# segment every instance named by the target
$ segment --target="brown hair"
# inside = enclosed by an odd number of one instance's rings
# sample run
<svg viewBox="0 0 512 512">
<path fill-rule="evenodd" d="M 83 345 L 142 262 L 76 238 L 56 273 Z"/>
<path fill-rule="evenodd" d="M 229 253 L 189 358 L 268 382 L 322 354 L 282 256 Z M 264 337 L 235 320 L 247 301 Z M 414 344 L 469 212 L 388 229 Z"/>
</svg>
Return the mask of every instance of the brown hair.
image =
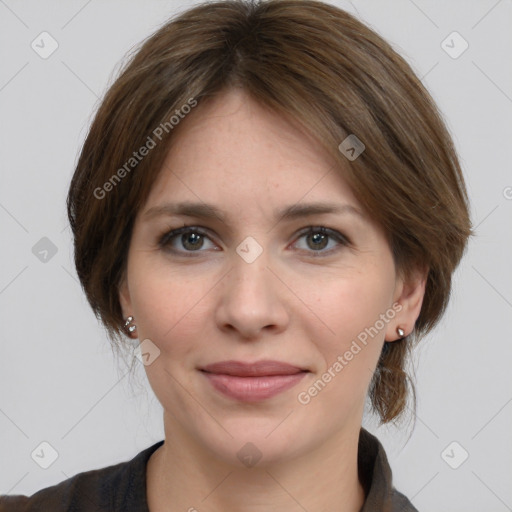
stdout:
<svg viewBox="0 0 512 512">
<path fill-rule="evenodd" d="M 384 423 L 399 417 L 405 408 L 409 384 L 404 367 L 410 347 L 437 323 L 445 309 L 450 295 L 452 275 L 462 256 L 471 230 L 463 175 L 449 134 L 431 97 L 405 61 L 381 37 L 343 10 L 315 0 L 271 0 L 265 1 L 229 0 L 202 4 L 185 11 L 148 38 L 121 71 L 98 110 L 80 155 L 67 197 L 68 216 L 74 236 L 76 269 L 91 307 L 104 324 L 112 341 L 122 340 L 124 322 L 117 291 L 124 274 L 133 222 L 162 166 L 175 130 L 175 120 L 188 111 L 184 106 L 198 104 L 233 86 L 241 87 L 259 103 L 295 121 L 316 138 L 343 169 L 344 176 L 363 207 L 381 225 L 388 237 L 398 271 L 406 276 L 419 267 L 429 269 L 423 305 L 413 333 L 400 341 L 385 345 L 370 387 L 370 401 Z M 337 146 L 352 133 L 366 145 L 362 155 L 350 162 Z"/>
</svg>

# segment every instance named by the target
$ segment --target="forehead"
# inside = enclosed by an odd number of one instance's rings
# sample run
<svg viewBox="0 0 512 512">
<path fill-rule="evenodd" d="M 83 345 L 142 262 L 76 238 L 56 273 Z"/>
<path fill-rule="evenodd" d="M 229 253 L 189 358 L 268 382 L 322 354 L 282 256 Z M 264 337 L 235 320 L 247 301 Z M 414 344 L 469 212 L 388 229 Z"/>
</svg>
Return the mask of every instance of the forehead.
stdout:
<svg viewBox="0 0 512 512">
<path fill-rule="evenodd" d="M 342 198 L 358 204 L 342 176 L 343 170 L 311 135 L 287 118 L 262 106 L 241 90 L 230 90 L 197 107 L 180 122 L 178 131 L 174 134 L 162 168 L 148 198 L 147 204 L 151 205 L 177 196 L 225 204 L 228 200 L 234 203 L 299 201 L 303 198 L 314 201 L 329 199 L 333 201 Z"/>
</svg>

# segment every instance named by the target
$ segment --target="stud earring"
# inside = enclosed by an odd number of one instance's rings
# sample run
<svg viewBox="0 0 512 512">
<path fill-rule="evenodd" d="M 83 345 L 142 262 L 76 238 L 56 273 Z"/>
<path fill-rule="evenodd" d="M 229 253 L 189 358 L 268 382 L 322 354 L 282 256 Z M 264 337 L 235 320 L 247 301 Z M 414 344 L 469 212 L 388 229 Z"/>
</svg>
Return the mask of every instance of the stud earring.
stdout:
<svg viewBox="0 0 512 512">
<path fill-rule="evenodd" d="M 403 337 L 405 333 L 403 329 L 401 327 L 397 327 L 396 331 L 398 335 L 402 338 Z"/>
<path fill-rule="evenodd" d="M 132 333 L 136 330 L 136 326 L 135 324 L 131 325 L 134 320 L 134 316 L 130 316 L 126 318 L 125 324 L 124 326 L 127 331 L 131 334 Z"/>
</svg>

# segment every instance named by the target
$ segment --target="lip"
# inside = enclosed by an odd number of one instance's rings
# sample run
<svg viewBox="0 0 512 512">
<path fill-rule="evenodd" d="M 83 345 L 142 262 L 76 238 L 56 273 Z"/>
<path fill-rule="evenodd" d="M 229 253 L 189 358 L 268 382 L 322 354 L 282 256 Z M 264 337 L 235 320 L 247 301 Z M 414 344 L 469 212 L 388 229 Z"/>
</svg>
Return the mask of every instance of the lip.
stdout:
<svg viewBox="0 0 512 512">
<path fill-rule="evenodd" d="M 231 360 L 210 364 L 200 369 L 209 373 L 229 375 L 243 377 L 271 376 L 280 375 L 290 375 L 305 371 L 305 369 L 283 362 L 272 360 L 263 360 L 251 363 Z"/>
<path fill-rule="evenodd" d="M 254 402 L 268 399 L 293 387 L 309 372 L 299 367 L 278 361 L 265 360 L 252 363 L 247 363 L 239 361 L 225 361 L 211 364 L 199 369 L 213 387 L 222 394 L 233 399 L 248 402 Z"/>
</svg>

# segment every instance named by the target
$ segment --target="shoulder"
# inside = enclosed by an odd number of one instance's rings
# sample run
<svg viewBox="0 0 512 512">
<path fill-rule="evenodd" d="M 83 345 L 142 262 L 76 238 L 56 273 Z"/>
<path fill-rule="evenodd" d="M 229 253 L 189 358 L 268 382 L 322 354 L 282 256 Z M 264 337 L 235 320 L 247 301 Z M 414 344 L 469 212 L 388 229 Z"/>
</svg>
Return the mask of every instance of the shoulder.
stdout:
<svg viewBox="0 0 512 512">
<path fill-rule="evenodd" d="M 407 497 L 395 489 L 393 489 L 391 496 L 391 512 L 417 512 L 419 511 L 415 508 Z"/>
<path fill-rule="evenodd" d="M 115 483 L 122 482 L 126 463 L 119 465 L 91 471 L 80 473 L 55 485 L 40 490 L 31 496 L 17 495 L 0 496 L 0 512 L 32 512 L 45 510 L 58 512 L 65 511 L 72 511 L 99 510 L 103 507 L 108 511 L 113 489 L 117 488 Z"/>
<path fill-rule="evenodd" d="M 132 460 L 103 468 L 80 473 L 55 485 L 41 490 L 29 497 L 21 495 L 8 495 L 0 496 L 0 512 L 34 512 L 38 511 L 67 512 L 87 512 L 99 510 L 132 510 L 144 510 L 143 506 L 147 507 L 145 492 L 146 465 L 150 456 L 164 441 L 160 441 L 137 454 Z"/>
<path fill-rule="evenodd" d="M 364 505 L 361 512 L 372 512 L 376 510 L 388 512 L 418 512 L 407 497 L 394 488 L 392 474 L 384 448 L 378 439 L 367 431 L 362 428 L 360 434 L 358 452 L 358 463 L 359 477 L 365 490 L 366 498 Z"/>
</svg>

